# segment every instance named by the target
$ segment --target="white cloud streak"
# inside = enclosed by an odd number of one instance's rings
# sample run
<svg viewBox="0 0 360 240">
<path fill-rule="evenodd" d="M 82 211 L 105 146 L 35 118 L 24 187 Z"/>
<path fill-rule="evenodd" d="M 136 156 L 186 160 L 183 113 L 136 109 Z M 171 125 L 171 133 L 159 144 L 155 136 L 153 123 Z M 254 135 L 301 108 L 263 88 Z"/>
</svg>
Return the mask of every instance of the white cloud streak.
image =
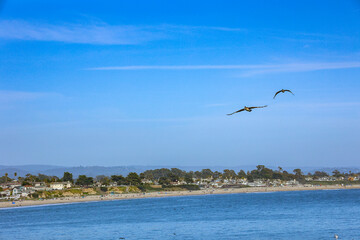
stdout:
<svg viewBox="0 0 360 240">
<path fill-rule="evenodd" d="M 52 24 L 34 23 L 18 20 L 2 20 L 0 23 L 0 38 L 4 39 L 19 40 L 44 41 L 50 41 L 70 43 L 89 44 L 114 45 L 124 45 L 139 44 L 150 41 L 170 38 L 174 33 L 187 34 L 191 34 L 192 32 L 205 31 L 241 32 L 247 31 L 245 29 L 237 28 L 218 27 L 210 26 L 192 26 L 172 25 L 144 26 L 118 25 L 111 25 L 101 22 L 93 24 L 66 24 L 58 25 Z"/>
<path fill-rule="evenodd" d="M 243 73 L 241 76 L 245 77 L 250 76 L 264 74 L 272 73 L 291 72 L 306 72 L 324 70 L 350 69 L 353 68 L 360 68 L 360 62 L 323 62 L 321 63 L 303 63 L 289 64 L 277 65 L 279 66 L 274 65 L 273 67 L 269 68 L 260 68 L 251 70 Z"/>
<path fill-rule="evenodd" d="M 4 20 L 0 22 L 0 38 L 6 39 L 21 40 L 46 41 L 53 41 L 69 43 L 92 44 L 111 44 L 115 45 L 130 44 L 137 44 L 157 39 L 164 38 L 164 34 L 160 32 L 149 31 L 143 28 L 131 26 L 113 26 L 102 23 L 89 25 L 73 24 L 58 25 L 44 24 L 36 24 L 15 20 Z"/>
<path fill-rule="evenodd" d="M 311 71 L 324 70 L 341 69 L 356 68 L 360 68 L 360 62 L 319 62 L 317 63 L 301 63 L 279 64 L 271 64 L 229 65 L 149 65 L 127 66 L 118 66 L 102 67 L 88 68 L 87 70 L 103 71 L 116 70 L 120 70 L 124 71 L 131 70 L 244 70 L 245 72 L 242 76 L 247 76 L 259 74 L 281 72 L 300 72 Z"/>
</svg>

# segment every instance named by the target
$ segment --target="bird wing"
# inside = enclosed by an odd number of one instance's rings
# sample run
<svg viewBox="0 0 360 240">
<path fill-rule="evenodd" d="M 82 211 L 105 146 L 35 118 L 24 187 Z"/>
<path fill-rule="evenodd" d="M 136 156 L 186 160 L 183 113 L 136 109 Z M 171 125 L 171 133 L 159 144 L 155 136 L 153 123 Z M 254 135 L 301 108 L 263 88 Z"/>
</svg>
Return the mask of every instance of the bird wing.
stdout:
<svg viewBox="0 0 360 240">
<path fill-rule="evenodd" d="M 289 92 L 294 95 L 290 90 L 283 90 Z"/>
<path fill-rule="evenodd" d="M 262 106 L 254 107 L 249 107 L 249 109 L 259 108 L 263 108 L 268 106 L 266 105 Z"/>
<path fill-rule="evenodd" d="M 232 113 L 226 115 L 233 115 L 233 114 L 241 112 L 245 110 L 244 108 L 242 109 L 241 109 Z"/>
<path fill-rule="evenodd" d="M 280 90 L 277 92 L 276 93 L 273 98 L 274 100 L 277 95 L 278 94 L 282 91 Z"/>
</svg>

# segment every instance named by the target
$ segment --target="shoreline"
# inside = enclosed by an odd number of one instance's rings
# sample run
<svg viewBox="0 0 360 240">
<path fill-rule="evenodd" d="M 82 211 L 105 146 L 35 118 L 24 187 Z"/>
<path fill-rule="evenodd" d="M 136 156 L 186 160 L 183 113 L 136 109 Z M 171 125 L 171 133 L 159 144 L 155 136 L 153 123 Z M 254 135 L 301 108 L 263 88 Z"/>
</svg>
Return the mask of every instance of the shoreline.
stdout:
<svg viewBox="0 0 360 240">
<path fill-rule="evenodd" d="M 73 203 L 92 202 L 110 201 L 117 200 L 135 199 L 148 198 L 171 197 L 178 196 L 197 196 L 201 195 L 224 194 L 247 193 L 281 192 L 284 191 L 300 191 L 323 190 L 333 190 L 356 189 L 360 189 L 360 185 L 341 186 L 333 185 L 328 185 L 324 186 L 314 186 L 310 187 L 298 186 L 274 187 L 258 187 L 238 188 L 216 189 L 209 189 L 189 191 L 170 191 L 168 192 L 164 191 L 145 193 L 134 193 L 118 194 L 102 196 L 100 195 L 91 195 L 84 197 L 66 197 L 54 199 L 34 200 L 29 200 L 15 201 L 15 204 L 12 204 L 12 201 L 0 202 L 0 208 L 15 208 L 28 206 L 49 205 L 69 204 Z"/>
</svg>

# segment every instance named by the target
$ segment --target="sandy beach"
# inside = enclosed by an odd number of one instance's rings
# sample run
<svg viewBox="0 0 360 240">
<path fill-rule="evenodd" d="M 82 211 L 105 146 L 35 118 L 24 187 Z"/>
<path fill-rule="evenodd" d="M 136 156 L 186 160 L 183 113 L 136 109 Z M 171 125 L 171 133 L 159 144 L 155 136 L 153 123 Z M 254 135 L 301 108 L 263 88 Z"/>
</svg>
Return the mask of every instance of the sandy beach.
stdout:
<svg viewBox="0 0 360 240">
<path fill-rule="evenodd" d="M 216 189 L 208 189 L 193 191 L 177 191 L 167 192 L 163 191 L 147 193 L 136 193 L 118 194 L 102 196 L 98 195 L 91 195 L 83 197 L 66 197 L 53 199 L 35 200 L 26 200 L 11 202 L 13 201 L 0 202 L 0 208 L 6 208 L 28 206 L 58 204 L 75 203 L 80 202 L 103 201 L 119 200 L 128 199 L 151 198 L 161 197 L 182 196 L 200 195 L 217 194 L 247 193 L 260 192 L 294 191 L 317 190 L 326 190 L 349 189 L 360 189 L 360 185 L 343 186 L 330 185 L 326 186 L 317 186 L 307 187 L 301 186 L 289 187 L 291 186 L 283 187 L 262 187 L 240 188 Z"/>
</svg>

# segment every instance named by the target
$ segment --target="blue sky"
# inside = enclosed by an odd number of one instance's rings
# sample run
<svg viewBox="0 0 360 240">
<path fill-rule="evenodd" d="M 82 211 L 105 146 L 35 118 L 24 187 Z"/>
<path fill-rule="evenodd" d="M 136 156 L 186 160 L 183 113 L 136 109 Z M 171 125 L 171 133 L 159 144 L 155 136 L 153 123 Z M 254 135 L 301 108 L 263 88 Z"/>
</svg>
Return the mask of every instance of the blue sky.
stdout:
<svg viewBox="0 0 360 240">
<path fill-rule="evenodd" d="M 360 144 L 360 1 L 123 1 L 13 1 L 3 1 L 0 13 L 0 158 L 3 165 L 33 164 L 76 165 L 183 165 L 233 166 L 262 164 L 276 166 L 359 166 Z M 244 106 L 270 105 L 266 108 L 225 116 Z M 295 95 L 284 94 L 272 99 L 274 93 L 283 88 L 291 89 Z"/>
</svg>

